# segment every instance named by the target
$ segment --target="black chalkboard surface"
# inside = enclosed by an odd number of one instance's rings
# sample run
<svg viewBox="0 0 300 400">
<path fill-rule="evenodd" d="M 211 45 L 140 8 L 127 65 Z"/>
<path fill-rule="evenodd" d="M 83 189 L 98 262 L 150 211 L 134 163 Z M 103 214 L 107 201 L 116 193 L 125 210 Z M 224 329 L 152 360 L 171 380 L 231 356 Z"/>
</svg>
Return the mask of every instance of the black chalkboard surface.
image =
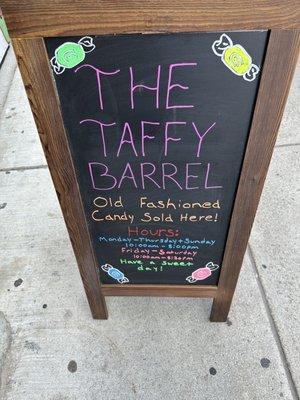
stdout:
<svg viewBox="0 0 300 400">
<path fill-rule="evenodd" d="M 158 284 L 217 285 L 227 234 L 258 87 L 268 35 L 266 31 L 243 32 L 192 33 L 182 34 L 146 34 L 50 38 L 45 41 L 59 96 L 64 121 L 91 238 L 98 263 L 101 282 L 125 284 Z"/>
</svg>

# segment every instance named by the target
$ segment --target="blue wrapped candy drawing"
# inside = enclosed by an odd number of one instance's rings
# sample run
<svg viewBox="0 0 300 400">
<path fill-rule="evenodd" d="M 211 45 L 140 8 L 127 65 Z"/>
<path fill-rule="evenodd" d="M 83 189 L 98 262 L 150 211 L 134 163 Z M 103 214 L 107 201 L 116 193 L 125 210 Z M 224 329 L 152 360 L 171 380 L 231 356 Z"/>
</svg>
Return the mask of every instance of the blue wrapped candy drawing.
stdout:
<svg viewBox="0 0 300 400">
<path fill-rule="evenodd" d="M 116 280 L 117 282 L 122 284 L 124 283 L 128 283 L 129 281 L 127 277 L 126 278 L 123 272 L 122 272 L 118 269 L 114 267 L 109 264 L 105 264 L 101 266 L 101 269 L 105 272 L 112 278 Z"/>
<path fill-rule="evenodd" d="M 85 54 L 90 52 L 94 50 L 95 46 L 91 37 L 85 36 L 78 41 L 78 43 L 72 42 L 66 42 L 59 46 L 55 51 L 55 55 L 50 61 L 54 72 L 58 75 L 63 73 L 66 69 L 70 69 L 76 66 L 82 62 L 85 58 Z"/>
</svg>

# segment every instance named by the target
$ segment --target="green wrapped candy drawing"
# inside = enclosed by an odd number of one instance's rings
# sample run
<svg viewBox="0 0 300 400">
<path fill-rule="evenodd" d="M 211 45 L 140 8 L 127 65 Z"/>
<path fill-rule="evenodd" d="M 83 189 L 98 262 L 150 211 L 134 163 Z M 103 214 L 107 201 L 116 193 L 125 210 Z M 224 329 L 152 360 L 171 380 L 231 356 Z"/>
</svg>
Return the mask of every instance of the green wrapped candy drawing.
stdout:
<svg viewBox="0 0 300 400">
<path fill-rule="evenodd" d="M 213 43 L 212 48 L 213 52 L 218 56 L 221 57 L 222 62 L 235 74 L 239 76 L 242 76 L 244 80 L 249 81 L 253 81 L 256 77 L 260 70 L 258 66 L 252 63 L 252 58 L 242 46 L 238 44 L 234 45 L 230 37 L 226 34 L 222 34 L 220 38 Z"/>
<path fill-rule="evenodd" d="M 85 36 L 78 41 L 78 43 L 72 42 L 66 42 L 59 46 L 55 51 L 55 56 L 50 60 L 52 67 L 54 71 L 57 75 L 61 74 L 67 69 L 71 69 L 81 63 L 85 58 L 85 54 L 90 52 L 94 50 L 95 46 L 91 37 Z"/>
<path fill-rule="evenodd" d="M 10 42 L 10 38 L 8 32 L 3 16 L 1 14 L 1 9 L 0 12 L 0 33 L 2 32 L 4 38 L 8 45 Z"/>
<path fill-rule="evenodd" d="M 101 266 L 101 269 L 108 274 L 111 278 L 115 279 L 117 282 L 122 284 L 124 283 L 128 283 L 129 281 L 127 277 L 125 277 L 124 273 L 118 269 L 114 267 L 109 264 L 105 264 Z"/>
</svg>

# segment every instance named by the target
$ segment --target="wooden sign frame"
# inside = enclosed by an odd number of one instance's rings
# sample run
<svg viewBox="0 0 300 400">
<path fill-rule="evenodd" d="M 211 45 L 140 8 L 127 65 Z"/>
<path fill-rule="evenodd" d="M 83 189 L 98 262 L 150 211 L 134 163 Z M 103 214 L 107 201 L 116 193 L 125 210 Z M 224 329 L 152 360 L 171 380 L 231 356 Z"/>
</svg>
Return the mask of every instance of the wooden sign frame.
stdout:
<svg viewBox="0 0 300 400">
<path fill-rule="evenodd" d="M 79 3 L 62 0 L 54 2 L 43 0 L 2 0 L 1 5 L 4 14 L 39 134 L 73 247 L 93 318 L 106 319 L 108 315 L 104 296 L 156 296 L 209 297 L 214 298 L 210 320 L 216 322 L 226 321 L 246 249 L 251 229 L 267 172 L 297 59 L 300 41 L 300 6 L 293 1 L 267 0 L 257 1 L 255 7 L 247 0 L 185 0 L 174 0 L 170 6 L 166 0 L 158 0 L 147 2 L 85 0 Z M 45 37 L 96 35 L 118 33 L 188 32 L 242 30 L 269 29 L 269 39 L 248 141 L 241 172 L 227 239 L 218 286 L 157 285 L 129 284 L 125 286 L 112 284 L 101 284 L 97 271 L 97 266 L 91 242 L 61 113 L 60 105 L 44 42 Z"/>
</svg>

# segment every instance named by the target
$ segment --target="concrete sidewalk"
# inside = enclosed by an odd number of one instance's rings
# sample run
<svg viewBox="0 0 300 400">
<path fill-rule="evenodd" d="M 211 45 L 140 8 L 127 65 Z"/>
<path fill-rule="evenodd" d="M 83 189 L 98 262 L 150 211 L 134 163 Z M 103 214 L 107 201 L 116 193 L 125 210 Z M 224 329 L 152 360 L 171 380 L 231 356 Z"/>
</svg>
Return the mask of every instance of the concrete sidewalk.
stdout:
<svg viewBox="0 0 300 400">
<path fill-rule="evenodd" d="M 17 69 L 15 73 L 0 117 L 0 213 L 1 229 L 0 278 L 0 340 L 1 400 L 99 400 L 162 400 L 249 400 L 297 399 L 300 388 L 299 255 L 299 210 L 300 68 L 298 68 L 279 136 L 233 304 L 227 324 L 213 324 L 208 322 L 211 300 L 167 298 L 108 298 L 109 321 L 96 321 L 92 320 L 65 226 Z"/>
</svg>

